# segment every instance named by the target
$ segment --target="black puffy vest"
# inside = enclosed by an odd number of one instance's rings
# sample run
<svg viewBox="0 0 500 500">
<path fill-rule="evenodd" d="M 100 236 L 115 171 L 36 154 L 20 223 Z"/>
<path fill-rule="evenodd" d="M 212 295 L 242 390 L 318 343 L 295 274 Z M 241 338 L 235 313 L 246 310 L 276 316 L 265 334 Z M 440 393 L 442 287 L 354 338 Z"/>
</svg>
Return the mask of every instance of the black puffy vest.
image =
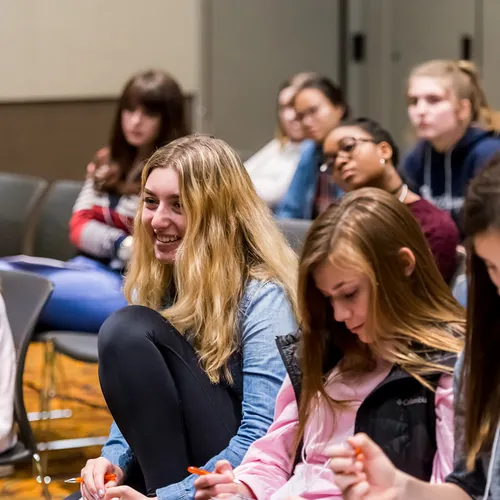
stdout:
<svg viewBox="0 0 500 500">
<path fill-rule="evenodd" d="M 436 440 L 436 420 L 434 392 L 428 389 L 401 368 L 394 367 L 386 378 L 374 389 L 362 403 L 357 412 L 355 424 L 355 433 L 363 432 L 369 435 L 384 451 L 397 468 L 417 478 L 427 481 L 431 479 L 434 457 L 437 449 Z M 297 355 L 298 333 L 276 338 L 277 344 L 291 381 L 298 401 L 300 396 L 301 376 Z M 436 352 L 433 361 L 453 367 L 457 357 L 448 353 Z M 438 373 L 425 377 L 433 387 L 437 385 L 440 375 Z M 330 369 L 340 360 L 336 359 Z"/>
</svg>

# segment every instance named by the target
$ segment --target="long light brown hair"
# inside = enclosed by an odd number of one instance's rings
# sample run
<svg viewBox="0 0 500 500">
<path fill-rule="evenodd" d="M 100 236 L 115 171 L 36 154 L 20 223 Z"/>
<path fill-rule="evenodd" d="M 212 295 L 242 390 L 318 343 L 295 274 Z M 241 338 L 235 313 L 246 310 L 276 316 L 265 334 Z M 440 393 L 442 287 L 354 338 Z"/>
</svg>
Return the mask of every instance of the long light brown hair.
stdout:
<svg viewBox="0 0 500 500">
<path fill-rule="evenodd" d="M 463 227 L 469 243 L 468 253 L 469 259 L 468 263 L 469 285 L 467 307 L 467 332 L 464 353 L 464 364 L 461 376 L 460 391 L 465 403 L 465 438 L 467 453 L 467 467 L 472 470 L 478 453 L 491 447 L 497 426 L 500 421 L 500 365 L 498 361 L 498 353 L 500 349 L 500 299 L 497 288 L 490 278 L 486 265 L 482 259 L 476 254 L 473 243 L 474 237 L 489 230 L 500 231 L 500 155 L 496 154 L 469 186 L 463 212 Z"/>
<path fill-rule="evenodd" d="M 302 436 L 308 419 L 318 395 L 327 402 L 333 415 L 345 402 L 332 400 L 327 394 L 324 385 L 328 373 L 324 373 L 325 362 L 329 352 L 339 352 L 344 356 L 339 366 L 343 373 L 359 374 L 374 369 L 376 355 L 400 367 L 431 389 L 425 376 L 433 372 L 452 373 L 452 369 L 436 362 L 430 354 L 437 350 L 457 354 L 461 349 L 465 321 L 463 310 L 453 297 L 439 272 L 420 227 L 407 207 L 387 192 L 374 188 L 362 188 L 344 196 L 339 205 L 332 205 L 314 222 L 308 234 L 300 260 L 299 269 L 298 302 L 302 325 L 301 366 L 303 374 L 302 390 L 300 400 L 298 441 Z M 365 345 L 341 323 L 335 321 L 331 305 L 314 284 L 313 273 L 325 260 L 337 267 L 354 271 L 368 277 L 372 291 L 367 323 L 373 343 Z M 409 248 L 415 257 L 415 265 L 412 273 L 408 276 L 400 256 L 401 248 Z"/>
<path fill-rule="evenodd" d="M 178 173 L 180 203 L 186 218 L 186 230 L 176 254 L 175 262 L 171 264 L 160 263 L 155 257 L 152 243 L 142 222 L 143 199 L 141 199 L 134 226 L 134 251 L 125 282 L 125 293 L 128 300 L 158 310 L 183 334 L 190 334 L 202 364 L 212 382 L 219 382 L 222 376 L 231 381 L 227 363 L 231 355 L 237 348 L 238 310 L 248 279 L 271 281 L 282 286 L 295 311 L 297 306 L 295 298 L 297 259 L 277 227 L 269 210 L 256 194 L 249 176 L 236 152 L 221 140 L 206 136 L 194 135 L 179 139 L 156 151 L 145 165 L 142 175 L 142 191 L 151 172 L 158 168 L 172 168 Z M 174 290 L 173 304 L 166 306 L 165 301 L 166 292 Z"/>
<path fill-rule="evenodd" d="M 440 60 L 432 60 L 423 63 L 412 69 L 409 79 L 416 77 L 430 77 L 442 80 L 458 100 L 466 99 L 470 101 L 471 111 L 471 122 L 487 130 L 500 131 L 500 117 L 498 112 L 493 110 L 489 105 L 483 88 L 481 83 L 477 69 L 474 63 L 470 61 Z"/>
</svg>

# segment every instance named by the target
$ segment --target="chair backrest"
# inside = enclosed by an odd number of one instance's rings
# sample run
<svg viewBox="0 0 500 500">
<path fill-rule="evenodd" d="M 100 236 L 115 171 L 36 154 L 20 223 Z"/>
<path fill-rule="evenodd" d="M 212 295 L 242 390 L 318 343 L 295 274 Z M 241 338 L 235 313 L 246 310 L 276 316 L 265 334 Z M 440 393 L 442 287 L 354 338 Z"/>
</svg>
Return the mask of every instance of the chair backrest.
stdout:
<svg viewBox="0 0 500 500">
<path fill-rule="evenodd" d="M 280 229 L 286 238 L 289 244 L 296 253 L 300 255 L 303 245 L 312 222 L 311 220 L 293 219 L 278 219 L 277 223 Z"/>
<path fill-rule="evenodd" d="M 76 250 L 69 240 L 69 222 L 71 217 L 74 204 L 83 186 L 83 182 L 67 180 L 61 180 L 52 184 L 40 207 L 39 216 L 36 222 L 33 245 L 33 253 L 35 256 L 52 258 L 60 260 L 67 260 L 75 255 Z"/>
<path fill-rule="evenodd" d="M 6 305 L 7 314 L 14 339 L 15 347 L 18 352 L 27 336 L 30 336 L 38 320 L 39 315 L 43 307 L 50 296 L 53 288 L 52 283 L 45 278 L 32 273 L 17 271 L 0 270 L 0 289 Z"/>
<path fill-rule="evenodd" d="M 4 256 L 17 255 L 23 252 L 27 228 L 33 212 L 42 195 L 47 188 L 48 184 L 46 180 L 40 178 L 10 173 L 0 173 L 0 233 L 2 236 L 0 239 L 0 257 Z"/>
<path fill-rule="evenodd" d="M 23 389 L 23 378 L 26 355 L 29 344 L 32 339 L 37 321 L 41 311 L 52 293 L 53 287 L 52 283 L 45 278 L 32 273 L 27 273 L 19 271 L 12 271 L 0 270 L 0 281 L 1 291 L 6 307 L 7 314 L 13 336 L 17 356 L 17 363 L 15 385 L 15 397 L 14 404 L 16 420 L 19 428 L 19 436 L 25 446 L 35 452 L 36 445 L 28 419 L 24 402 Z"/>
</svg>

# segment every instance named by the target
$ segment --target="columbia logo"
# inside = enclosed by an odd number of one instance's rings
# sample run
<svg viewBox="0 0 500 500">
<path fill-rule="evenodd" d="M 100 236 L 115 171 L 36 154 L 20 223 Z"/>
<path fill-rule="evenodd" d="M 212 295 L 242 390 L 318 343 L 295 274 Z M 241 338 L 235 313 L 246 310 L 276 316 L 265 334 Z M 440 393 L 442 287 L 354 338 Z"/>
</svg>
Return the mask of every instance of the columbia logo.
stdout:
<svg viewBox="0 0 500 500">
<path fill-rule="evenodd" d="M 397 405 L 402 406 L 408 406 L 416 404 L 423 404 L 427 403 L 427 398 L 423 396 L 420 397 L 407 399 L 399 399 L 396 401 Z"/>
</svg>

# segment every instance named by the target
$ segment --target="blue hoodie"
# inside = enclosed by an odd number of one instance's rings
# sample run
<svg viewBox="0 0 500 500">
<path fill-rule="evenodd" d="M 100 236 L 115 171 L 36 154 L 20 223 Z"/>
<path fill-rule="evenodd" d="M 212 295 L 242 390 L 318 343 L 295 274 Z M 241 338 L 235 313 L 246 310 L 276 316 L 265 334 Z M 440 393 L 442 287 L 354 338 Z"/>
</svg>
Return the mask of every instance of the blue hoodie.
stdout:
<svg viewBox="0 0 500 500">
<path fill-rule="evenodd" d="M 500 139 L 491 132 L 474 127 L 469 127 L 464 135 L 452 149 L 444 153 L 437 152 L 428 141 L 420 141 L 406 157 L 403 163 L 403 172 L 413 189 L 419 190 L 422 197 L 440 208 L 449 212 L 456 221 L 464 200 L 468 183 L 495 153 L 500 150 Z"/>
</svg>

